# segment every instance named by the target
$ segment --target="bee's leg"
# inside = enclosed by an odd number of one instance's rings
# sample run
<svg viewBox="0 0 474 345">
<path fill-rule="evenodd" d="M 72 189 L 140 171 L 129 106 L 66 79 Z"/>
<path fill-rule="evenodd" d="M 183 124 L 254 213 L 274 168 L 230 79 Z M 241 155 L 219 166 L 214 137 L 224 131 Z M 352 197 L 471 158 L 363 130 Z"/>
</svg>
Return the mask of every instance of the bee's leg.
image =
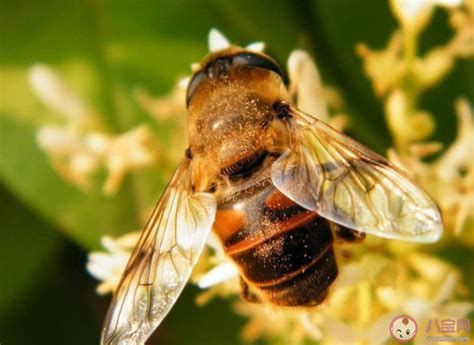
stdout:
<svg viewBox="0 0 474 345">
<path fill-rule="evenodd" d="M 245 300 L 252 303 L 261 303 L 261 298 L 251 291 L 249 286 L 242 277 L 240 277 L 241 297 Z"/>
<path fill-rule="evenodd" d="M 348 228 L 334 223 L 331 223 L 331 228 L 336 235 L 339 240 L 346 242 L 350 242 L 357 243 L 362 241 L 366 237 L 365 233 Z"/>
</svg>

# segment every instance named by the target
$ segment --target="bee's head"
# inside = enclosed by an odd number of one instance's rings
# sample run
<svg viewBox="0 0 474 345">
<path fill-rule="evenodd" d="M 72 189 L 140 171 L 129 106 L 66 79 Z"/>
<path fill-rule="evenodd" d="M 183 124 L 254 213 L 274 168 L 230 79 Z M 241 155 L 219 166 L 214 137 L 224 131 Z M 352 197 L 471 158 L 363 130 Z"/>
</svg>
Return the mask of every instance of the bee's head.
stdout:
<svg viewBox="0 0 474 345">
<path fill-rule="evenodd" d="M 220 168 L 253 154 L 264 147 L 267 127 L 274 115 L 273 106 L 276 102 L 288 99 L 283 73 L 275 61 L 266 55 L 234 47 L 232 47 L 212 54 L 204 60 L 200 67 L 194 74 L 188 86 L 186 100 L 189 111 L 188 124 L 188 133 L 191 150 L 217 163 Z"/>
<path fill-rule="evenodd" d="M 278 75 L 283 82 L 284 78 L 282 70 L 272 58 L 262 53 L 247 50 L 237 47 L 232 47 L 209 54 L 203 61 L 198 69 L 194 73 L 188 86 L 186 96 L 186 105 L 189 106 L 192 99 L 202 85 L 217 80 L 228 79 L 230 75 L 237 70 L 242 72 L 246 70 L 257 69 L 270 71 Z"/>
</svg>

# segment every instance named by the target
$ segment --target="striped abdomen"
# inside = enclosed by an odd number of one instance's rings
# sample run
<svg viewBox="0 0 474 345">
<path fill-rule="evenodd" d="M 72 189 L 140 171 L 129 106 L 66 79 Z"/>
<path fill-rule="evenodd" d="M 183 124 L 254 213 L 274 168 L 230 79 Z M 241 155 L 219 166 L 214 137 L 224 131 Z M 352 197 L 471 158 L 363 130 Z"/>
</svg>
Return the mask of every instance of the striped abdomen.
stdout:
<svg viewBox="0 0 474 345">
<path fill-rule="evenodd" d="M 277 305 L 290 306 L 317 305 L 323 301 L 331 284 L 337 276 L 337 267 L 333 249 L 333 240 L 328 221 L 314 213 L 306 210 L 287 198 L 274 187 L 269 179 L 251 188 L 237 193 L 229 200 L 224 199 L 219 202 L 214 228 L 216 233 L 220 238 L 226 252 L 240 268 L 244 281 L 254 288 L 259 296 Z"/>
</svg>

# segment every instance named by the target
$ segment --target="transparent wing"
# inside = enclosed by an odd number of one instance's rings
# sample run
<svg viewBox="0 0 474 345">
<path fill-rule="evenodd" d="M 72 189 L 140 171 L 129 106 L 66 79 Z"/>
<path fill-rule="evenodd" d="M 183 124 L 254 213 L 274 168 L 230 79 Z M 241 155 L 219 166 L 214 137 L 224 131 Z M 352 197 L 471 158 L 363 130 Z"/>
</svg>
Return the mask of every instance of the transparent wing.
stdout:
<svg viewBox="0 0 474 345">
<path fill-rule="evenodd" d="M 272 179 L 275 186 L 291 199 L 307 209 L 314 211 L 334 222 L 347 227 L 382 237 L 420 242 L 435 242 L 442 234 L 442 223 L 439 211 L 433 200 L 410 180 L 406 175 L 381 156 L 313 117 L 294 108 L 290 108 L 291 116 L 288 120 L 288 126 L 292 134 L 292 147 L 278 158 L 272 167 Z"/>
<path fill-rule="evenodd" d="M 101 344 L 143 344 L 168 313 L 187 282 L 200 253 L 204 246 L 214 220 L 216 205 L 215 197 L 207 193 L 191 193 L 188 179 L 189 161 L 184 161 L 177 170 L 154 210 L 128 263 L 113 297 L 106 319 L 102 335 Z"/>
</svg>

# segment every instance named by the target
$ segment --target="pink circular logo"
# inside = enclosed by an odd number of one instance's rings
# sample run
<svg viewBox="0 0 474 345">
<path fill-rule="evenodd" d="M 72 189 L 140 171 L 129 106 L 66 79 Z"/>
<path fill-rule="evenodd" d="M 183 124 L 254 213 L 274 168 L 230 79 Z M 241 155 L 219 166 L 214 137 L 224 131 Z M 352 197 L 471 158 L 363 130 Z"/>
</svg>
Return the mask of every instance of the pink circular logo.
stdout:
<svg viewBox="0 0 474 345">
<path fill-rule="evenodd" d="M 411 317 L 407 315 L 398 315 L 391 321 L 390 326 L 390 333 L 393 339 L 399 342 L 407 342 L 413 339 L 416 334 L 418 329 L 416 321 Z"/>
</svg>

